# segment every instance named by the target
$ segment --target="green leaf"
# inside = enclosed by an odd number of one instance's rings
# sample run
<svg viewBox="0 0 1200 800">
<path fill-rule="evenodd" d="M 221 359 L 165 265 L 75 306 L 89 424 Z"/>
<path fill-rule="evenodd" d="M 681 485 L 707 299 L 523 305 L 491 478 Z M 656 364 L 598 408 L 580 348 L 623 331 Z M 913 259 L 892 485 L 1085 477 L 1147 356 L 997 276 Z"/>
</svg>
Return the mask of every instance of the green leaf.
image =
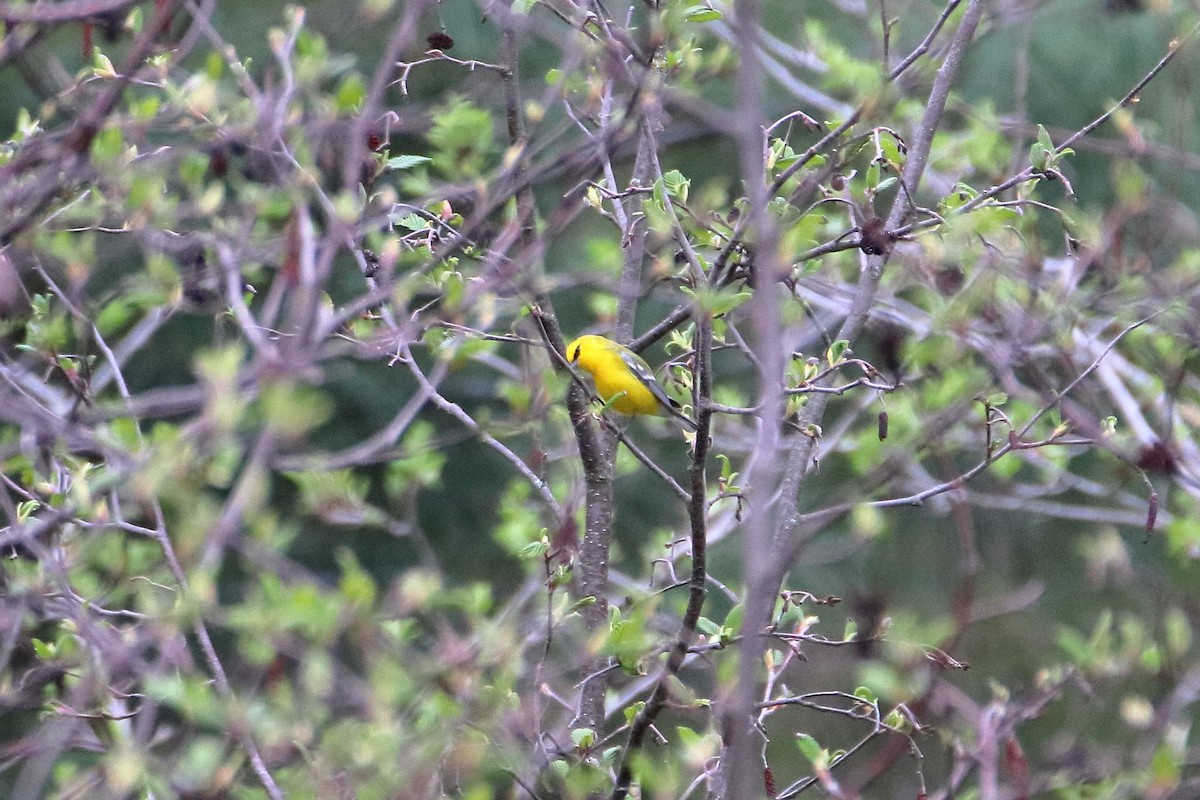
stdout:
<svg viewBox="0 0 1200 800">
<path fill-rule="evenodd" d="M 577 611 L 585 607 L 596 605 L 597 601 L 594 596 L 589 595 L 579 599 L 579 600 L 572 604 L 570 608 L 571 611 Z"/>
<path fill-rule="evenodd" d="M 796 735 L 796 743 L 803 756 L 817 769 L 824 769 L 828 762 L 828 754 L 811 735 L 804 733 L 800 733 Z"/>
<path fill-rule="evenodd" d="M 140 432 L 136 420 L 128 417 L 119 417 L 109 422 L 109 429 L 112 436 L 120 445 L 129 450 L 134 450 L 140 446 Z"/>
<path fill-rule="evenodd" d="M 133 322 L 138 313 L 138 309 L 130 303 L 114 301 L 104 306 L 96 318 L 95 324 L 102 336 L 109 337 L 124 332 Z"/>
<path fill-rule="evenodd" d="M 358 111 L 366 95 L 366 88 L 362 77 L 355 72 L 343 79 L 336 92 L 335 99 L 335 106 L 339 114 L 347 115 Z"/>
<path fill-rule="evenodd" d="M 898 169 L 902 166 L 904 159 L 904 146 L 896 136 L 889 131 L 882 131 L 877 140 L 880 150 L 882 158 L 895 168 Z"/>
<path fill-rule="evenodd" d="M 707 738 L 705 734 L 702 734 L 689 727 L 683 726 L 677 726 L 676 729 L 677 736 L 684 747 L 695 747 L 701 745 Z"/>
<path fill-rule="evenodd" d="M 1167 611 L 1164 620 L 1164 632 L 1166 648 L 1169 654 L 1174 658 L 1180 658 L 1186 655 L 1190 649 L 1192 641 L 1192 631 L 1186 614 L 1179 608 L 1173 607 Z"/>
<path fill-rule="evenodd" d="M 1159 746 L 1152 757 L 1151 766 L 1152 785 L 1157 791 L 1147 792 L 1147 796 L 1164 796 L 1174 789 L 1179 783 L 1181 774 L 1181 761 L 1168 745 L 1164 744 Z"/>
<path fill-rule="evenodd" d="M 571 731 L 570 735 L 572 742 L 576 748 L 583 749 L 589 748 L 595 744 L 596 738 L 595 731 L 589 728 L 576 728 Z"/>
<path fill-rule="evenodd" d="M 1157 673 L 1161 670 L 1163 662 L 1162 651 L 1155 645 L 1149 645 L 1140 653 L 1139 660 L 1142 668 L 1151 673 Z"/>
<path fill-rule="evenodd" d="M 340 547 L 335 554 L 335 558 L 342 572 L 339 588 L 339 594 L 353 606 L 360 608 L 368 608 L 373 607 L 377 593 L 377 588 L 373 579 L 362 566 L 352 551 L 344 547 Z"/>
<path fill-rule="evenodd" d="M 310 386 L 286 380 L 266 384 L 261 392 L 261 410 L 266 422 L 280 435 L 288 439 L 303 436 L 326 421 L 334 411 L 333 403 L 326 394 Z"/>
<path fill-rule="evenodd" d="M 863 686 L 859 686 L 854 690 L 853 695 L 857 698 L 869 704 L 873 704 L 877 702 L 877 696 L 869 687 Z"/>
<path fill-rule="evenodd" d="M 845 354 L 849 349 L 849 342 L 846 340 L 836 340 L 829 348 L 826 353 L 826 360 L 831 367 L 835 367 L 842 363 Z"/>
<path fill-rule="evenodd" d="M 700 308 L 706 311 L 713 317 L 720 317 L 737 308 L 752 297 L 752 293 L 734 286 L 712 287 L 706 285 L 693 289 L 689 287 L 679 287 L 682 292 L 693 297 Z"/>
<path fill-rule="evenodd" d="M 26 108 L 23 107 L 18 110 L 15 126 L 15 130 L 17 134 L 14 138 L 15 141 L 23 141 L 36 134 L 41 132 L 40 120 L 35 119 L 31 116 Z"/>
<path fill-rule="evenodd" d="M 952 211 L 957 210 L 978 196 L 979 192 L 967 184 L 959 182 L 954 188 L 951 193 L 942 198 L 939 205 L 943 212 Z"/>
<path fill-rule="evenodd" d="M 1046 163 L 1049 159 L 1050 155 L 1039 144 L 1034 144 L 1030 146 L 1030 164 L 1036 169 L 1041 170 L 1046 168 Z"/>
<path fill-rule="evenodd" d="M 722 453 L 719 453 L 715 456 L 721 464 L 721 470 L 720 475 L 723 480 L 727 482 L 730 480 L 730 477 L 733 473 L 733 466 L 731 461 L 728 456 Z"/>
<path fill-rule="evenodd" d="M 435 429 L 428 421 L 421 421 L 413 424 L 405 435 L 402 444 L 402 455 L 392 460 L 386 471 L 385 486 L 392 497 L 400 498 L 418 488 L 439 486 L 446 459 L 446 452 L 435 443 Z"/>
<path fill-rule="evenodd" d="M 139 122 L 147 123 L 154 119 L 162 105 L 162 98 L 155 96 L 148 96 L 140 99 L 131 100 L 130 104 L 130 108 L 133 115 Z"/>
<path fill-rule="evenodd" d="M 719 20 L 723 19 L 723 13 L 716 9 L 705 6 L 694 6 L 685 11 L 685 20 L 694 23 L 699 23 Z"/>
<path fill-rule="evenodd" d="M 94 162 L 99 165 L 113 165 L 121 158 L 125 145 L 123 134 L 120 128 L 115 126 L 108 126 L 101 130 L 93 139 L 91 145 L 91 156 Z"/>
<path fill-rule="evenodd" d="M 92 68 L 94 75 L 98 78 L 114 78 L 118 77 L 111 60 L 98 49 L 93 52 Z"/>
<path fill-rule="evenodd" d="M 385 163 L 385 169 L 392 171 L 405 170 L 423 164 L 430 163 L 432 159 L 424 156 L 410 155 L 400 155 L 388 159 Z"/>
<path fill-rule="evenodd" d="M 1055 149 L 1052 141 L 1044 126 L 1039 124 L 1037 141 L 1030 146 L 1030 163 L 1038 170 L 1044 170 L 1052 164 L 1052 160 L 1055 155 Z"/>
<path fill-rule="evenodd" d="M 549 551 L 549 543 L 544 539 L 527 544 L 516 553 L 517 557 L 523 560 L 543 559 Z"/>
<path fill-rule="evenodd" d="M 428 220 L 421 216 L 412 212 L 400 215 L 393 214 L 389 217 L 389 221 L 393 226 L 397 226 L 412 231 L 420 231 L 426 229 L 430 224 Z"/>
<path fill-rule="evenodd" d="M 690 181 L 679 170 L 671 170 L 663 174 L 663 182 L 669 195 L 685 203 L 687 202 L 690 185 Z"/>
<path fill-rule="evenodd" d="M 35 500 L 27 500 L 19 503 L 16 509 L 18 522 L 23 524 L 27 522 L 33 513 L 43 506 L 41 503 Z"/>
<path fill-rule="evenodd" d="M 865 177 L 866 188 L 873 191 L 880 181 L 881 170 L 879 161 L 873 161 L 868 168 Z"/>
<path fill-rule="evenodd" d="M 744 605 L 739 603 L 731 608 L 726 617 L 724 623 L 724 627 L 736 633 L 740 630 L 742 625 L 745 611 Z"/>
<path fill-rule="evenodd" d="M 1038 124 L 1037 144 L 1052 154 L 1055 150 L 1055 147 L 1049 134 L 1044 125 Z"/>
<path fill-rule="evenodd" d="M 427 139 L 434 146 L 433 166 L 441 172 L 458 180 L 478 175 L 484 168 L 492 151 L 494 143 L 493 119 L 489 111 L 467 100 L 455 98 L 446 106 L 434 112 Z"/>
</svg>

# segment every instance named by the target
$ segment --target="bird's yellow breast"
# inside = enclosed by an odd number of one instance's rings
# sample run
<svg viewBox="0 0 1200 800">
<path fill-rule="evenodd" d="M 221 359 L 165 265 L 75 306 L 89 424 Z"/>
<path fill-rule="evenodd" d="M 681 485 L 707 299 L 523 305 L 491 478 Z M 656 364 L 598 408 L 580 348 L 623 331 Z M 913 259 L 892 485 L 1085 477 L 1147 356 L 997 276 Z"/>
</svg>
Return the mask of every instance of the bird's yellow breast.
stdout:
<svg viewBox="0 0 1200 800">
<path fill-rule="evenodd" d="M 597 394 L 607 403 L 614 398 L 618 398 L 610 406 L 619 413 L 630 415 L 648 415 L 660 413 L 661 404 L 646 386 L 620 363 L 615 368 L 593 373 Z"/>
<path fill-rule="evenodd" d="M 601 337 L 588 335 L 581 337 L 570 344 L 567 351 L 569 358 L 592 376 L 596 392 L 605 403 L 610 403 L 613 410 L 626 415 L 656 415 L 663 410 L 661 403 L 639 377 L 630 370 L 617 346 Z"/>
</svg>

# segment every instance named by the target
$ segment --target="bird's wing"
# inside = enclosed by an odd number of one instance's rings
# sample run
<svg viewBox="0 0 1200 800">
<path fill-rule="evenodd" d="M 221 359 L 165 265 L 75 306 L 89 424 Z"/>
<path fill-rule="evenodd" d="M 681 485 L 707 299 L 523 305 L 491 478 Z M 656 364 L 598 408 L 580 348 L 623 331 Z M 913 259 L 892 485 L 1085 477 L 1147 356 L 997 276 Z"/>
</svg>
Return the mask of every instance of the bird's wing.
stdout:
<svg viewBox="0 0 1200 800">
<path fill-rule="evenodd" d="M 646 363 L 639 357 L 630 351 L 622 350 L 620 354 L 623 361 L 628 368 L 667 409 L 677 409 L 681 406 L 667 394 Z"/>
</svg>

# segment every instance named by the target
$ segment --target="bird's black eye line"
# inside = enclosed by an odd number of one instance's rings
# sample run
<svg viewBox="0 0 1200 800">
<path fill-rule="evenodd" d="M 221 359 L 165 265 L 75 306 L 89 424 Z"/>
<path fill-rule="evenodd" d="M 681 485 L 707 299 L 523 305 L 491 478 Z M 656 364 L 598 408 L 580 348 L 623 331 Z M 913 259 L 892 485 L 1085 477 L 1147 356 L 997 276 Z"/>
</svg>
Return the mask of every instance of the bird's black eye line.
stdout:
<svg viewBox="0 0 1200 800">
<path fill-rule="evenodd" d="M 568 354 L 570 362 L 574 363 L 578 360 L 579 356 L 580 347 L 577 346 L 573 351 Z"/>
</svg>

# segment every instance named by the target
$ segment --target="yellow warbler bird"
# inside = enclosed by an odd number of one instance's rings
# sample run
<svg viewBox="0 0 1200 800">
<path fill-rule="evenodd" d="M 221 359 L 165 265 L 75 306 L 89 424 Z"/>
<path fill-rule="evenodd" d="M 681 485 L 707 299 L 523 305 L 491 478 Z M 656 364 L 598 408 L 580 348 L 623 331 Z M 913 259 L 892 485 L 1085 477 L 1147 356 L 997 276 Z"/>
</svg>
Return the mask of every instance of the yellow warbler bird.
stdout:
<svg viewBox="0 0 1200 800">
<path fill-rule="evenodd" d="M 652 415 L 667 414 L 691 432 L 697 429 L 696 423 L 680 412 L 678 403 L 668 396 L 645 361 L 628 348 L 599 335 L 583 335 L 571 342 L 566 350 L 568 360 L 591 374 L 598 395 L 612 409 L 625 415 Z"/>
</svg>

